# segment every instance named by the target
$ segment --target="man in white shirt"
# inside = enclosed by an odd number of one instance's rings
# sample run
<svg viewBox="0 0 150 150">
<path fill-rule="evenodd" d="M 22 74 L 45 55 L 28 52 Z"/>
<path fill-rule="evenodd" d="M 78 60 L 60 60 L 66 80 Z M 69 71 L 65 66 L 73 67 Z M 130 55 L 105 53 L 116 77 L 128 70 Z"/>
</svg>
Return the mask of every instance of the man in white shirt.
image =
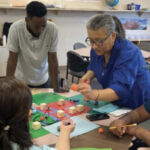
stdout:
<svg viewBox="0 0 150 150">
<path fill-rule="evenodd" d="M 55 91 L 59 92 L 60 91 L 58 81 L 58 64 L 56 50 L 57 52 L 58 32 L 56 26 L 54 23 L 47 21 L 47 10 L 45 6 L 45 5 L 40 2 L 36 1 L 32 1 L 34 2 L 29 3 L 26 8 L 26 14 L 27 12 L 25 19 L 20 20 L 15 22 L 10 28 L 8 37 L 8 41 L 7 46 L 9 50 L 9 55 L 7 67 L 7 76 L 14 76 L 19 79 L 23 81 L 31 87 L 46 88 L 50 87 L 49 84 L 51 82 Z"/>
</svg>

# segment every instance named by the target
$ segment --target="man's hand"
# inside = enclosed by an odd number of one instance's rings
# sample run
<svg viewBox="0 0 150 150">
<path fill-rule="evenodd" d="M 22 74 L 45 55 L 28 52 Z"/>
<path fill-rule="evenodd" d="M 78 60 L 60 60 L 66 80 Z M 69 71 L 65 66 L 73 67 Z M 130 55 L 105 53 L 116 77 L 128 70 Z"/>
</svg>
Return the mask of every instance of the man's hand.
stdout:
<svg viewBox="0 0 150 150">
<path fill-rule="evenodd" d="M 136 136 L 137 129 L 138 130 L 141 128 L 137 126 L 132 126 L 134 127 L 127 127 L 126 132 L 127 134 L 132 136 Z"/>
<path fill-rule="evenodd" d="M 125 125 L 123 121 L 119 119 L 116 120 L 111 123 L 109 128 L 112 133 L 117 136 L 120 137 L 126 133 L 127 127 L 123 126 L 125 127 L 122 126 Z M 112 127 L 117 127 L 113 129 L 113 128 L 111 130 L 111 126 Z"/>
</svg>

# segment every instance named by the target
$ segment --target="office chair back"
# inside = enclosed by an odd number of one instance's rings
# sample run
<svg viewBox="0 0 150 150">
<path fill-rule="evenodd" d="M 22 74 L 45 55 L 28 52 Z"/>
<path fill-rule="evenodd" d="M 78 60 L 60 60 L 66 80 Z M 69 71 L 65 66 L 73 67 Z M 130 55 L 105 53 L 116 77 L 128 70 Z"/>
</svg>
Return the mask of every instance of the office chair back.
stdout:
<svg viewBox="0 0 150 150">
<path fill-rule="evenodd" d="M 87 46 L 84 44 L 80 42 L 76 42 L 73 46 L 73 48 L 74 50 L 82 48 L 86 48 Z"/>
<path fill-rule="evenodd" d="M 72 83 L 73 81 L 73 77 L 77 77 L 78 79 L 82 77 L 86 72 L 87 70 L 88 62 L 83 59 L 84 58 L 80 56 L 80 55 L 73 51 L 68 51 L 67 54 L 67 66 L 66 79 L 68 79 L 68 74 L 72 75 Z"/>
</svg>

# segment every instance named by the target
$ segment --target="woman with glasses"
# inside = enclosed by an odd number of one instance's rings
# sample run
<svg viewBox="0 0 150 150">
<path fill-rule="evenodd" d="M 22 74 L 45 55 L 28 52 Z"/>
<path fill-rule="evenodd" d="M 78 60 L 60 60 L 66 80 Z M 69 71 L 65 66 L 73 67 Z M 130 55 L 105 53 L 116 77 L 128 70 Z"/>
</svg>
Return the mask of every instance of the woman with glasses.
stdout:
<svg viewBox="0 0 150 150">
<path fill-rule="evenodd" d="M 78 87 L 78 91 L 82 93 L 88 100 L 100 100 L 108 102 L 112 102 L 117 105 L 131 108 L 132 109 L 136 108 L 143 104 L 146 98 L 150 97 L 150 74 L 142 67 L 145 66 L 145 61 L 143 57 L 141 52 L 137 46 L 125 38 L 125 32 L 118 18 L 107 14 L 99 15 L 91 17 L 87 23 L 87 28 L 88 36 L 85 42 L 91 46 L 91 58 L 87 73 L 81 78 L 80 83 Z M 96 77 L 98 81 L 103 87 L 103 89 L 92 89 L 90 85 L 91 80 Z"/>
</svg>

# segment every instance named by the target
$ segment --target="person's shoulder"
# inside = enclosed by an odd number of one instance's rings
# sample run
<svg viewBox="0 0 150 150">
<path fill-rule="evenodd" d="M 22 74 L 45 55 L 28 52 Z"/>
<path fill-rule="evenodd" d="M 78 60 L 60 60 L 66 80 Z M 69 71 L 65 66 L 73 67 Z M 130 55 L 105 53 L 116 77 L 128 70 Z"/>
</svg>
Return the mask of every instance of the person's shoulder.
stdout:
<svg viewBox="0 0 150 150">
<path fill-rule="evenodd" d="M 44 34 L 47 34 L 51 37 L 55 36 L 56 34 L 57 36 L 58 30 L 56 24 L 50 21 L 47 21 L 47 24 L 45 29 Z"/>
<path fill-rule="evenodd" d="M 20 29 L 24 28 L 25 22 L 25 20 L 23 19 L 16 21 L 11 25 L 11 28 L 19 30 Z"/>
<path fill-rule="evenodd" d="M 56 24 L 52 21 L 47 21 L 47 27 L 50 28 L 57 28 Z"/>
<path fill-rule="evenodd" d="M 15 26 L 23 26 L 21 25 L 25 24 L 25 19 L 23 19 L 15 21 L 12 25 Z"/>
<path fill-rule="evenodd" d="M 121 40 L 120 43 L 122 51 L 128 53 L 126 52 L 134 53 L 138 53 L 140 50 L 137 45 L 136 45 L 131 41 L 127 39 L 123 39 L 125 40 Z"/>
</svg>

